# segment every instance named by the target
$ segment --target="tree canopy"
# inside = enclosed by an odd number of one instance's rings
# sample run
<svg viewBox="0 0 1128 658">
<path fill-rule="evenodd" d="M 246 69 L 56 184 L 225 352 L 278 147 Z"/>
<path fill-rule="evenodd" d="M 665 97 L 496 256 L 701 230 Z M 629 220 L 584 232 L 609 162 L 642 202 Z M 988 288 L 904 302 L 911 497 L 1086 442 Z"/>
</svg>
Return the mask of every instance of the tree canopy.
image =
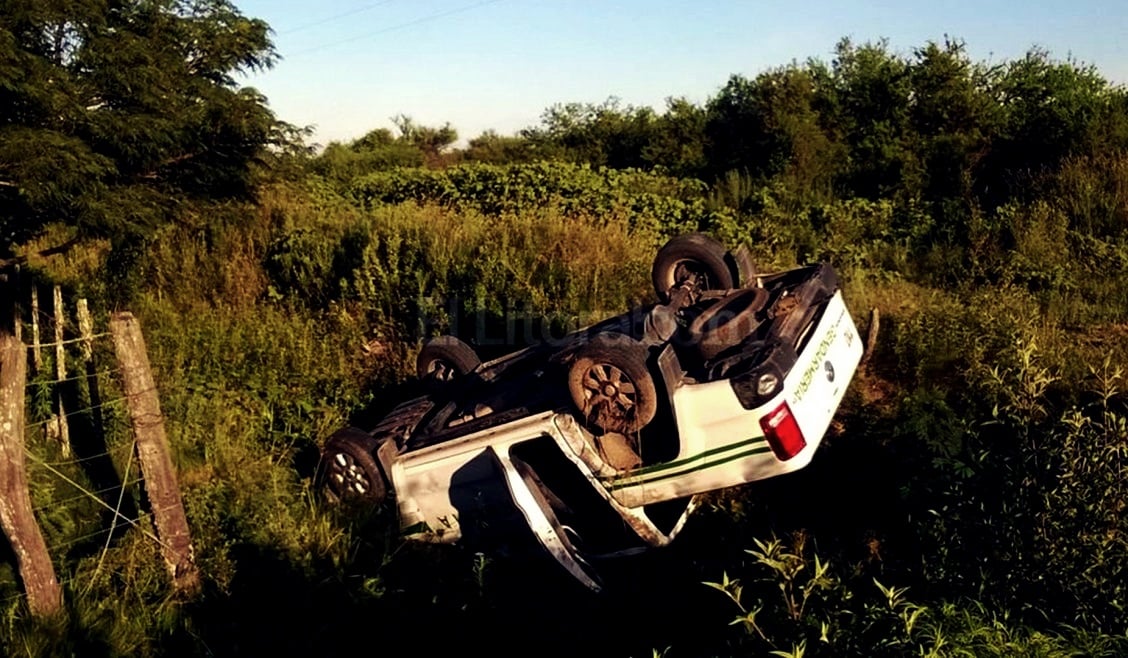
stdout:
<svg viewBox="0 0 1128 658">
<path fill-rule="evenodd" d="M 254 164 L 267 145 L 281 142 L 287 133 L 268 108 L 264 97 L 251 88 L 240 88 L 234 75 L 271 66 L 276 58 L 264 21 L 245 17 L 227 0 L 0 0 L 0 250 L 35 235 L 47 224 L 61 222 L 76 227 L 82 235 L 108 235 L 143 231 L 168 220 L 178 205 L 193 199 L 238 197 L 249 193 Z"/>
<path fill-rule="evenodd" d="M 707 182 L 722 192 L 729 188 L 742 190 L 727 201 L 739 207 L 756 201 L 757 190 L 772 189 L 794 209 L 839 198 L 889 199 L 906 208 L 922 208 L 936 222 L 928 240 L 959 241 L 973 215 L 1046 194 L 1061 171 L 1082 169 L 1103 176 L 1103 158 L 1118 158 L 1128 147 L 1128 90 L 1104 80 L 1092 66 L 1054 59 L 1045 50 L 1033 49 L 1021 58 L 998 64 L 974 62 L 961 41 L 930 42 L 907 53 L 894 52 L 884 40 L 857 44 L 843 38 L 830 61 L 811 60 L 766 70 L 753 77 L 737 74 L 701 105 L 669 98 L 665 112 L 624 105 L 613 97 L 600 104 L 571 103 L 552 106 L 544 112 L 540 125 L 504 139 L 489 134 L 472 141 L 464 158 L 497 163 L 559 158 L 599 167 L 657 169 Z M 1093 227 L 1110 234 L 1123 232 L 1123 210 L 1109 207 L 1092 221 Z"/>
</svg>

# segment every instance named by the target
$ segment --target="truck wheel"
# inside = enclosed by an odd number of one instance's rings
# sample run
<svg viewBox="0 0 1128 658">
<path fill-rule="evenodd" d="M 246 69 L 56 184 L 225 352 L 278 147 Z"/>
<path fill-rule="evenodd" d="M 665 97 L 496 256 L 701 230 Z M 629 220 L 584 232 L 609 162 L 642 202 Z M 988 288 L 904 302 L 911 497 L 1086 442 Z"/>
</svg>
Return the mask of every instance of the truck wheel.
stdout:
<svg viewBox="0 0 1128 658">
<path fill-rule="evenodd" d="M 420 379 L 435 384 L 447 383 L 472 371 L 481 363 L 480 359 L 469 345 L 453 336 L 445 335 L 430 339 L 424 344 L 417 358 L 417 374 Z"/>
<path fill-rule="evenodd" d="M 690 322 L 688 329 L 690 339 L 703 359 L 711 359 L 723 351 L 741 342 L 755 331 L 761 322 L 757 315 L 763 308 L 769 297 L 769 293 L 764 288 L 749 288 L 736 291 L 716 301 Z"/>
<path fill-rule="evenodd" d="M 652 268 L 652 279 L 655 291 L 662 302 L 669 301 L 670 290 L 691 278 L 695 278 L 699 290 L 721 290 L 735 288 L 739 283 L 734 267 L 730 267 L 730 259 L 724 246 L 712 237 L 701 233 L 692 233 L 671 238 L 657 253 Z"/>
<path fill-rule="evenodd" d="M 343 430 L 331 436 L 323 448 L 320 469 L 320 481 L 331 500 L 342 503 L 380 505 L 387 498 L 387 486 L 384 474 L 375 456 L 378 443 L 372 436 L 359 430 Z"/>
<path fill-rule="evenodd" d="M 598 335 L 579 349 L 569 371 L 568 388 L 574 404 L 585 418 L 604 431 L 628 434 L 640 430 L 655 417 L 657 406 L 657 393 L 655 384 L 646 364 L 648 351 L 644 344 L 625 335 L 604 333 Z"/>
</svg>

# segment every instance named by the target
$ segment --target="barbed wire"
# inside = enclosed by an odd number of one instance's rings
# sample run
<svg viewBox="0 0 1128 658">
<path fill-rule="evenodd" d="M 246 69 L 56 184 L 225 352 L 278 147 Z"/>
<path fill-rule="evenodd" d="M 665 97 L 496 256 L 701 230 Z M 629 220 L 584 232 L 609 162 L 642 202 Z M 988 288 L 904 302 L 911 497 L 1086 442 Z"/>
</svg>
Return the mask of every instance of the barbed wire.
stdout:
<svg viewBox="0 0 1128 658">
<path fill-rule="evenodd" d="M 62 542 L 54 544 L 48 547 L 49 552 L 57 552 L 61 549 L 68 548 L 103 534 L 112 533 L 116 528 L 112 527 L 102 529 Z M 61 590 L 80 582 L 80 577 L 76 575 L 63 580 L 55 579 Z M 25 591 L 0 599 L 0 606 L 28 597 Z M 137 523 L 144 519 L 151 517 L 152 513 L 140 512 L 133 521 Z M 93 576 L 88 583 L 88 587 L 82 592 L 84 594 L 88 592 L 94 581 Z"/>
<path fill-rule="evenodd" d="M 67 418 L 83 414 L 116 404 L 128 400 L 130 396 L 126 395 L 83 408 L 65 413 L 61 415 L 56 415 L 44 420 L 31 423 L 25 424 L 25 430 L 33 429 L 58 422 L 60 417 Z"/>
<path fill-rule="evenodd" d="M 126 527 L 124 526 L 111 525 L 110 527 L 101 529 L 76 537 L 71 538 L 66 541 L 56 543 L 47 547 L 48 553 L 56 553 L 63 549 L 69 548 L 99 536 L 107 534 L 112 538 L 112 533 L 117 530 Z M 130 519 L 130 525 L 135 525 L 144 519 L 152 516 L 152 514 L 147 512 L 139 512 L 136 518 Z"/>
<path fill-rule="evenodd" d="M 0 605 L 7 604 L 27 597 L 26 592 L 22 592 L 0 600 Z M 70 578 L 66 580 L 56 580 L 60 588 L 61 589 L 73 583 L 78 580 L 76 576 L 75 578 Z"/>
<path fill-rule="evenodd" d="M 33 314 L 41 322 L 45 320 L 51 324 L 55 324 L 56 316 L 48 310 L 44 309 L 42 304 L 39 304 L 37 300 L 34 306 L 29 302 L 27 305 L 20 304 L 20 310 Z M 27 322 L 32 323 L 35 318 L 28 317 Z M 66 323 L 64 317 L 64 327 Z"/>
<path fill-rule="evenodd" d="M 139 525 L 142 521 L 155 518 L 158 512 L 171 509 L 172 505 L 158 508 L 153 511 L 138 511 L 135 517 L 129 517 L 119 513 L 116 515 L 125 523 L 121 525 L 113 524 L 109 527 L 101 529 L 49 545 L 47 549 L 49 553 L 74 546 L 90 539 L 121 529 L 137 528 L 144 538 L 151 541 L 160 546 L 165 546 L 154 536 Z"/>
<path fill-rule="evenodd" d="M 48 553 L 59 549 L 68 548 L 93 538 L 122 529 L 135 528 L 141 532 L 142 536 L 160 546 L 166 546 L 148 531 L 139 525 L 142 521 L 155 518 L 158 513 L 172 508 L 174 506 L 166 506 L 160 508 L 156 508 L 152 511 L 138 511 L 135 517 L 129 517 L 119 513 L 114 514 L 123 521 L 123 526 L 112 523 L 110 527 L 104 528 L 48 546 Z"/>
<path fill-rule="evenodd" d="M 47 384 L 54 384 L 63 383 L 96 377 L 100 377 L 106 375 L 124 372 L 125 368 L 119 367 L 117 368 L 110 368 L 90 373 L 77 374 L 69 377 L 52 379 L 39 382 L 30 382 L 25 385 L 26 389 Z"/>
<path fill-rule="evenodd" d="M 101 552 L 93 575 L 83 594 L 89 592 L 101 570 L 105 557 L 109 549 L 111 541 L 113 537 L 113 530 L 117 527 L 116 520 L 119 515 L 125 496 L 125 489 L 123 486 L 119 491 L 118 501 L 116 506 L 114 519 L 111 523 L 110 532 L 107 536 L 106 541 Z M 133 462 L 135 451 L 130 453 L 129 460 L 127 463 L 123 479 L 128 479 Z"/>
<path fill-rule="evenodd" d="M 172 503 L 162 506 L 146 506 L 148 511 L 138 511 L 127 516 L 122 511 L 128 499 L 138 494 L 137 485 L 144 485 L 144 476 L 134 477 L 134 463 L 137 458 L 137 442 L 135 437 L 131 442 L 78 458 L 50 461 L 35 454 L 23 446 L 28 462 L 44 469 L 75 489 L 78 495 L 48 501 L 31 509 L 33 514 L 41 514 L 52 508 L 62 508 L 88 498 L 111 513 L 106 527 L 74 536 L 63 535 L 59 541 L 47 547 L 49 553 L 61 553 L 78 544 L 104 538 L 95 569 L 57 582 L 60 587 L 71 589 L 77 595 L 86 595 L 96 584 L 110 549 L 119 530 L 122 537 L 132 528 L 140 532 L 141 541 L 149 541 L 165 550 L 171 550 L 170 545 L 154 532 L 156 527 L 145 520 L 159 521 L 163 512 L 184 506 L 179 494 Z M 51 387 L 85 379 L 98 381 L 128 371 L 127 365 L 96 369 L 91 358 L 94 352 L 95 342 L 114 336 L 115 332 L 88 333 L 90 326 L 85 317 L 68 318 L 64 308 L 56 305 L 41 308 L 37 303 L 31 310 L 30 329 L 23 337 L 33 342 L 22 346 L 34 352 L 39 381 L 25 382 L 25 390 L 37 387 Z M 114 459 L 124 450 L 130 450 L 121 483 L 93 490 L 62 472 L 60 468 L 106 458 Z M 156 385 L 27 424 L 24 430 L 45 427 L 71 417 L 80 416 L 106 408 L 117 407 L 121 403 L 158 390 Z M 69 376 L 48 377 L 41 363 L 72 358 L 74 350 L 63 351 L 63 347 L 81 344 L 86 366 L 80 366 Z M 7 603 L 26 597 L 27 592 L 0 601 Z M 66 561 L 57 557 L 57 568 L 63 568 Z M 64 363 L 56 363 L 59 373 L 65 372 Z M 99 360 L 103 355 L 103 343 L 98 343 Z M 70 532 L 82 531 L 80 526 L 69 528 Z M 48 351 L 45 359 L 39 358 L 44 350 Z M 55 487 L 66 493 L 64 486 Z M 116 489 L 116 502 L 111 498 Z M 135 417 L 135 424 L 141 420 Z"/>
<path fill-rule="evenodd" d="M 25 344 L 28 349 L 55 347 L 91 341 L 95 339 L 111 336 L 113 332 L 104 332 L 90 336 L 61 340 L 63 341 L 55 341 L 48 343 L 35 343 Z"/>
<path fill-rule="evenodd" d="M 103 534 L 111 533 L 118 528 L 105 528 L 70 539 L 64 542 L 59 542 L 48 547 L 48 552 L 57 552 L 61 549 L 65 549 Z M 27 597 L 26 591 L 0 599 L 0 606 Z M 76 576 L 62 580 L 55 579 L 60 588 L 66 588 L 79 582 L 80 578 Z M 139 512 L 136 518 L 132 519 L 130 524 L 135 526 L 145 519 L 152 517 L 154 513 L 144 512 Z M 88 587 L 83 593 L 90 591 Z"/>
<path fill-rule="evenodd" d="M 134 521 L 125 517 L 118 511 L 95 495 L 94 495 L 79 483 L 70 478 L 65 474 L 49 465 L 38 460 L 38 458 L 25 448 L 25 453 L 35 461 L 46 468 L 57 476 L 73 486 L 103 507 L 114 513 L 114 518 L 119 518 L 139 530 L 145 535 L 166 549 L 171 549 L 171 547 L 154 534 L 142 528 Z M 171 505 L 168 509 L 172 509 Z"/>
<path fill-rule="evenodd" d="M 133 443 L 123 443 L 123 444 L 106 450 L 102 452 L 78 458 L 53 461 L 48 461 L 42 459 L 43 463 L 49 464 L 53 466 L 63 466 L 79 464 L 89 461 L 93 461 L 108 456 L 113 456 L 120 452 L 134 447 Z"/>
<path fill-rule="evenodd" d="M 159 390 L 157 386 L 153 386 L 133 393 L 126 394 L 101 403 L 65 413 L 61 416 L 66 418 L 87 413 L 101 408 L 106 407 L 152 392 Z M 59 415 L 50 418 L 32 423 L 25 424 L 25 429 L 30 429 L 58 422 Z"/>
<path fill-rule="evenodd" d="M 67 503 L 87 498 L 89 494 L 86 491 L 80 494 L 59 500 L 53 500 L 49 503 L 32 508 L 33 513 L 37 513 L 52 508 L 59 507 Z M 143 478 L 135 478 L 128 481 L 124 481 L 120 484 L 89 492 L 90 494 L 97 495 L 114 491 L 121 489 L 122 490 L 132 486 L 143 482 Z"/>
</svg>

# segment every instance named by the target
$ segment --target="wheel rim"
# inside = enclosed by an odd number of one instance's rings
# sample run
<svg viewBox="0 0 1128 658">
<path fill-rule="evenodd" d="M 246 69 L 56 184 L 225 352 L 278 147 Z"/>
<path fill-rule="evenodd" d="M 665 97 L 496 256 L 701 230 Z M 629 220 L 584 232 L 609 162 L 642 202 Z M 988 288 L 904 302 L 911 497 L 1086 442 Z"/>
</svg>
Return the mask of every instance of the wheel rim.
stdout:
<svg viewBox="0 0 1128 658">
<path fill-rule="evenodd" d="M 342 452 L 337 452 L 331 456 L 329 465 L 328 482 L 335 493 L 342 497 L 363 497 L 369 494 L 373 488 L 371 480 L 363 468 L 352 455 Z"/>
<path fill-rule="evenodd" d="M 452 362 L 441 359 L 432 360 L 427 368 L 428 376 L 435 381 L 444 382 L 452 381 L 457 375 L 457 370 Z"/>
<path fill-rule="evenodd" d="M 694 278 L 698 287 L 706 290 L 711 289 L 711 284 L 708 267 L 696 260 L 690 259 L 685 259 L 677 262 L 673 270 L 674 280 L 673 285 L 676 286 L 680 285 L 691 278 Z"/>
<path fill-rule="evenodd" d="M 594 415 L 603 420 L 626 426 L 638 403 L 638 393 L 635 384 L 626 373 L 611 364 L 601 363 L 593 363 L 584 373 L 582 382 L 584 395 L 584 414 L 589 417 Z"/>
</svg>

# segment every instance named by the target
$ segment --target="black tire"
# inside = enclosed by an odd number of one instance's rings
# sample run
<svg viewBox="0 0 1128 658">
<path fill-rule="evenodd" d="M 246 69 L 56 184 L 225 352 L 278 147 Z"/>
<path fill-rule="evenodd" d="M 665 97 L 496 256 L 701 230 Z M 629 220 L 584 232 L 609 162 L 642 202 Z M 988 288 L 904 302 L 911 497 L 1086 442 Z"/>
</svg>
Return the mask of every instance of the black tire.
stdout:
<svg viewBox="0 0 1128 658">
<path fill-rule="evenodd" d="M 470 373 L 481 363 L 480 358 L 469 345 L 453 336 L 445 335 L 430 339 L 424 344 L 417 358 L 417 374 L 420 379 L 435 385 L 442 385 Z"/>
<path fill-rule="evenodd" d="M 725 350 L 738 344 L 751 334 L 760 325 L 760 320 L 757 316 L 763 309 L 769 297 L 769 293 L 764 288 L 749 288 L 735 291 L 716 301 L 690 322 L 688 332 L 690 340 L 703 359 L 710 360 Z"/>
<path fill-rule="evenodd" d="M 628 434 L 639 431 L 654 418 L 657 410 L 657 392 L 653 378 L 647 367 L 648 350 L 644 344 L 623 334 L 602 333 L 596 336 L 588 343 L 579 348 L 569 370 L 568 387 L 574 404 L 584 418 L 604 431 Z"/>
<path fill-rule="evenodd" d="M 372 436 L 359 430 L 350 429 L 337 432 L 323 446 L 319 477 L 321 484 L 332 501 L 348 504 L 381 505 L 387 497 L 388 487 L 386 477 L 375 455 L 379 444 Z"/>
<path fill-rule="evenodd" d="M 721 290 L 734 288 L 739 285 L 738 276 L 729 262 L 730 258 L 724 246 L 712 237 L 699 233 L 692 233 L 671 238 L 657 253 L 652 268 L 652 279 L 655 291 L 662 302 L 668 301 L 670 290 L 683 282 L 691 275 L 697 275 L 699 290 Z"/>
</svg>

